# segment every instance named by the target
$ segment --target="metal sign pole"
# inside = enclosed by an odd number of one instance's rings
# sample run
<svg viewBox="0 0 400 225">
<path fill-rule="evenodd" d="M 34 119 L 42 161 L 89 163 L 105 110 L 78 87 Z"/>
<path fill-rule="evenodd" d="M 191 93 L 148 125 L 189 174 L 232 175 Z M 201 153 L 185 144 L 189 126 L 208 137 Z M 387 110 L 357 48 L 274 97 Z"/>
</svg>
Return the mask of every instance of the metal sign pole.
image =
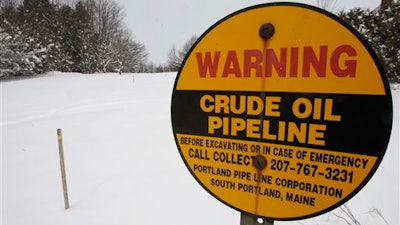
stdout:
<svg viewBox="0 0 400 225">
<path fill-rule="evenodd" d="M 274 223 L 274 221 L 263 217 L 260 217 L 245 213 L 242 212 L 241 214 L 240 225 L 273 225 Z"/>
</svg>

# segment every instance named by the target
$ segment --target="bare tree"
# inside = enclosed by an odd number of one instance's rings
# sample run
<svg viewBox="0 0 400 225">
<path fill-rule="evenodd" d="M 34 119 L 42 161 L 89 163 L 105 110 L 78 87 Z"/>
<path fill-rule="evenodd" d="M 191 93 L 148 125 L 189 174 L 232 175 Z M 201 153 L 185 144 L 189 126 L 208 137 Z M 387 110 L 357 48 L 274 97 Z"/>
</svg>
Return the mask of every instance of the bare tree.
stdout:
<svg viewBox="0 0 400 225">
<path fill-rule="evenodd" d="M 137 72 L 143 69 L 140 67 L 145 64 L 145 62 L 147 55 L 145 46 L 141 43 L 132 40 L 130 32 L 127 30 L 121 30 L 116 36 L 116 41 L 112 42 L 112 47 L 114 55 L 116 60 L 114 68 L 117 68 L 117 72 Z"/>
<path fill-rule="evenodd" d="M 122 26 L 123 16 L 122 8 L 116 1 L 108 0 L 84 0 L 84 4 L 86 9 L 89 13 L 90 18 L 92 19 L 91 23 L 95 33 L 99 34 L 101 40 L 108 40 L 112 39 L 114 34 L 118 33 Z"/>
<path fill-rule="evenodd" d="M 170 50 L 168 54 L 168 61 L 167 63 L 170 71 L 177 71 L 179 68 L 182 62 L 177 53 L 176 47 L 174 44 Z"/>
<path fill-rule="evenodd" d="M 179 56 L 182 60 L 184 59 L 186 55 L 195 43 L 197 41 L 198 37 L 195 35 L 192 36 L 192 38 L 191 36 L 187 42 L 186 41 L 183 47 L 179 52 Z"/>
<path fill-rule="evenodd" d="M 336 6 L 337 0 L 316 0 L 316 3 L 317 7 L 321 8 L 327 11 L 332 12 L 336 9 Z"/>
<path fill-rule="evenodd" d="M 177 51 L 176 46 L 174 46 L 170 49 L 168 57 L 168 66 L 171 71 L 177 71 L 180 67 L 184 59 L 189 51 L 195 43 L 197 41 L 198 37 L 195 35 L 194 35 L 187 41 L 186 41 L 181 50 Z"/>
<path fill-rule="evenodd" d="M 0 9 L 11 8 L 15 8 L 17 5 L 18 1 L 16 0 L 1 0 L 0 3 Z"/>
<path fill-rule="evenodd" d="M 88 12 L 90 19 L 91 17 L 90 26 L 93 34 L 95 34 L 94 38 L 98 42 L 93 46 L 96 57 L 96 65 L 94 70 L 106 72 L 110 71 L 127 72 L 133 72 L 137 71 L 139 66 L 144 63 L 147 56 L 144 45 L 133 40 L 130 33 L 123 24 L 124 13 L 120 4 L 114 0 L 82 0 L 85 8 Z"/>
</svg>

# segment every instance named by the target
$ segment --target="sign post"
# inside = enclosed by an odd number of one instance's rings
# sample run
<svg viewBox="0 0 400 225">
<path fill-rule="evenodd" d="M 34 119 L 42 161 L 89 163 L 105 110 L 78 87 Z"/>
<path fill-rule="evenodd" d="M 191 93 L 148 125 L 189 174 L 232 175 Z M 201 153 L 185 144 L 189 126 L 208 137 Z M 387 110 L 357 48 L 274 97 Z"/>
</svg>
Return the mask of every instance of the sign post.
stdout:
<svg viewBox="0 0 400 225">
<path fill-rule="evenodd" d="M 66 174 L 65 166 L 64 153 L 62 139 L 62 131 L 61 129 L 57 129 L 57 135 L 59 152 L 60 162 L 60 166 L 62 179 L 62 183 L 64 200 L 64 204 L 66 211 L 69 207 L 69 202 L 67 185 Z"/>
<path fill-rule="evenodd" d="M 171 115 L 174 136 L 180 154 L 187 168 L 202 187 L 220 201 L 242 213 L 241 221 L 256 221 L 260 224 L 273 224 L 273 220 L 294 220 L 307 218 L 327 212 L 346 202 L 362 189 L 376 171 L 385 153 L 390 137 L 392 122 L 392 104 L 390 88 L 382 67 L 376 55 L 366 41 L 354 29 L 334 15 L 315 7 L 294 3 L 272 3 L 255 6 L 238 11 L 220 20 L 201 36 L 186 57 L 176 79 L 172 96 Z"/>
<path fill-rule="evenodd" d="M 273 225 L 275 221 L 264 218 L 257 216 L 242 212 L 241 214 L 240 225 Z"/>
</svg>

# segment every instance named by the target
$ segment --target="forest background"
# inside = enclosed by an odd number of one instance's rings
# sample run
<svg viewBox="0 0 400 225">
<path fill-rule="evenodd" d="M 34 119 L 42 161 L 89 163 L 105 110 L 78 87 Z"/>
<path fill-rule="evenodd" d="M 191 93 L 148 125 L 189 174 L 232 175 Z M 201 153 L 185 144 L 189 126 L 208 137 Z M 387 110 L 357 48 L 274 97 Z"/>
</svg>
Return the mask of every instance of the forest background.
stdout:
<svg viewBox="0 0 400 225">
<path fill-rule="evenodd" d="M 0 80 L 31 76 L 52 71 L 89 73 L 110 72 L 128 73 L 143 72 L 147 73 L 177 71 L 187 53 L 199 37 L 195 34 L 179 47 L 171 46 L 167 62 L 157 65 L 147 60 L 148 53 L 145 45 L 133 39 L 133 35 L 123 22 L 124 16 L 122 6 L 114 0 L 70 0 L 0 0 Z M 341 11 L 336 14 L 349 23 L 365 37 L 374 49 L 386 68 L 388 77 L 390 82 L 400 82 L 400 43 L 397 39 L 400 35 L 400 1 L 384 0 L 379 8 L 374 10 L 355 8 L 348 11 Z M 331 4 L 325 4 L 333 1 L 316 1 L 320 7 L 330 11 Z"/>
</svg>

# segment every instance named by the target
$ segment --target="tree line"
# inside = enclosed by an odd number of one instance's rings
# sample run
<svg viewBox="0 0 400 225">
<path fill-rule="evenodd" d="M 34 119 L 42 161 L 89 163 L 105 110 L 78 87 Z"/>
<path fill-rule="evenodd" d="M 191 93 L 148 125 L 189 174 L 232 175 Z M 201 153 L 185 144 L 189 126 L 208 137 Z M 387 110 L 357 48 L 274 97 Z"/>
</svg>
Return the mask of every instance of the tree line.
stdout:
<svg viewBox="0 0 400 225">
<path fill-rule="evenodd" d="M 24 76 L 43 73 L 49 71 L 78 72 L 86 73 L 105 72 L 155 72 L 178 71 L 186 55 L 198 38 L 195 34 L 186 41 L 179 50 L 175 45 L 171 48 L 165 65 L 156 65 L 147 62 L 147 54 L 145 46 L 141 43 L 133 40 L 130 32 L 124 25 L 122 7 L 114 0 L 0 0 L 0 79 L 18 76 Z M 349 11 L 338 13 L 341 18 L 349 23 L 366 38 L 382 61 L 386 68 L 388 77 L 391 82 L 400 82 L 400 43 L 397 39 L 400 35 L 400 1 L 385 0 L 388 4 L 378 10 L 372 10 L 356 8 Z"/>
<path fill-rule="evenodd" d="M 84 73 L 105 72 L 138 72 L 145 68 L 147 53 L 144 45 L 132 39 L 129 31 L 124 27 L 122 9 L 114 0 L 79 0 L 74 5 L 44 0 L 1 0 L 0 5 L 0 75 L 8 77 L 38 74 L 54 70 L 66 72 L 80 72 Z"/>
</svg>

